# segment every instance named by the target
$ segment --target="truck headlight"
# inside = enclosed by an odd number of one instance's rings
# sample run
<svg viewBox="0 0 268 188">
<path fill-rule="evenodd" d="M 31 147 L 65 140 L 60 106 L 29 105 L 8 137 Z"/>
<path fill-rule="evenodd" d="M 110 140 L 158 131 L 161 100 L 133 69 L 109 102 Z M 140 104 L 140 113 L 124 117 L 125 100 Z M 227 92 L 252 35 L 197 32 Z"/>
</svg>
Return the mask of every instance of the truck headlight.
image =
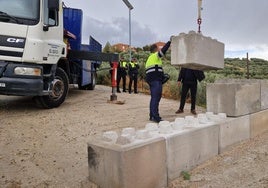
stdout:
<svg viewBox="0 0 268 188">
<path fill-rule="evenodd" d="M 17 75 L 21 75 L 34 76 L 41 76 L 41 70 L 40 68 L 36 68 L 22 67 L 17 67 L 14 69 L 14 73 Z"/>
</svg>

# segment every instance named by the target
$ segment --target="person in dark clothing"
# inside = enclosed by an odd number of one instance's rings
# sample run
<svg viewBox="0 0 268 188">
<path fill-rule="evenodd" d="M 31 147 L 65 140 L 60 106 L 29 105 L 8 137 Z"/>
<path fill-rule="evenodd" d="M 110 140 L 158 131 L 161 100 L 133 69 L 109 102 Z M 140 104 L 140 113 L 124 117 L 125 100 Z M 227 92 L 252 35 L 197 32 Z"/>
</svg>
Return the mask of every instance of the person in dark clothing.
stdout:
<svg viewBox="0 0 268 188">
<path fill-rule="evenodd" d="M 128 68 L 127 63 L 124 59 L 123 56 L 120 60 L 117 72 L 117 92 L 120 93 L 121 93 L 120 88 L 120 82 L 122 77 L 123 83 L 122 88 L 123 86 L 123 92 L 126 92 L 126 82 L 127 70 Z"/>
<path fill-rule="evenodd" d="M 182 82 L 182 90 L 179 109 L 175 112 L 176 114 L 183 113 L 187 95 L 187 94 L 190 89 L 191 99 L 191 113 L 195 115 L 197 114 L 195 108 L 196 102 L 197 84 L 199 80 L 201 82 L 205 77 L 204 72 L 200 70 L 196 70 L 185 68 L 181 68 L 178 78 L 178 86 L 180 87 Z"/>
<path fill-rule="evenodd" d="M 146 71 L 146 82 L 149 84 L 151 97 L 150 104 L 150 115 L 149 113 L 150 118 L 148 118 L 152 121 L 157 122 L 163 121 L 159 114 L 159 103 L 161 99 L 162 95 L 162 87 L 164 76 L 164 74 L 162 66 L 162 62 L 161 58 L 163 57 L 170 46 L 171 41 L 168 41 L 163 47 L 162 49 L 158 51 L 158 47 L 154 43 L 150 48 L 151 53 L 147 60 L 145 65 Z"/>
<path fill-rule="evenodd" d="M 134 93 L 138 94 L 136 93 L 138 93 L 137 86 L 138 78 L 138 74 L 139 64 L 137 62 L 136 58 L 133 58 L 131 62 L 129 64 L 129 92 L 131 95 L 132 91 L 132 84 L 134 81 Z"/>
</svg>

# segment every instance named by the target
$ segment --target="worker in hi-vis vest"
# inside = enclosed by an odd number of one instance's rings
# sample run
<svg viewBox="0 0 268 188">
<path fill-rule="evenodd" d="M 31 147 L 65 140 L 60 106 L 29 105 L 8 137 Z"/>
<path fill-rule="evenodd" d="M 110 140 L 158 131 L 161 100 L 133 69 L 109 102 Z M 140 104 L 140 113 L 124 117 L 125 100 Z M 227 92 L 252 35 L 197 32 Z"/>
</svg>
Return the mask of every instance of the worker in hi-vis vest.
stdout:
<svg viewBox="0 0 268 188">
<path fill-rule="evenodd" d="M 138 92 L 137 88 L 138 76 L 138 69 L 140 68 L 136 58 L 132 58 L 131 62 L 129 64 L 129 92 L 131 95 L 132 91 L 132 84 L 134 81 L 134 93 L 137 94 Z"/>
<path fill-rule="evenodd" d="M 161 99 L 162 95 L 162 86 L 164 78 L 164 74 L 162 66 L 162 62 L 161 58 L 163 57 L 170 46 L 171 41 L 168 41 L 163 47 L 160 51 L 155 43 L 150 48 L 151 53 L 147 60 L 145 65 L 146 73 L 146 80 L 149 85 L 150 89 L 151 100 L 150 101 L 150 112 L 149 117 L 150 115 L 150 120 L 158 123 L 158 122 L 162 121 L 162 119 L 159 114 L 159 103 Z"/>
<path fill-rule="evenodd" d="M 123 82 L 122 86 L 123 88 L 123 92 L 126 92 L 126 79 L 128 67 L 128 63 L 125 61 L 124 57 L 121 57 L 120 60 L 117 72 L 117 92 L 120 93 L 121 93 L 120 88 L 120 82 L 122 77 Z"/>
</svg>

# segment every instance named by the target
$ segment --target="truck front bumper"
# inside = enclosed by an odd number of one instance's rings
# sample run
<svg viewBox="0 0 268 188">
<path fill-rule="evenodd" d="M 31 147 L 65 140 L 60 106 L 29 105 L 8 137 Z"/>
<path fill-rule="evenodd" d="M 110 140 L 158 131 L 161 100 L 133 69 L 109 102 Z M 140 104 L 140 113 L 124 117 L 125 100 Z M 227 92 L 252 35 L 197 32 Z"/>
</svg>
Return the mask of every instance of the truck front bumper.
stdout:
<svg viewBox="0 0 268 188">
<path fill-rule="evenodd" d="M 0 94 L 7 95 L 29 96 L 39 96 L 43 95 L 43 80 L 39 79 L 31 79 L 19 78 L 15 78 L 1 77 L 0 80 Z"/>
<path fill-rule="evenodd" d="M 19 66 L 32 67 L 37 67 L 41 69 L 42 69 L 42 67 L 37 65 L 25 65 L 13 63 L 9 63 L 3 62 L 0 61 L 0 94 L 4 95 L 8 95 L 29 96 L 39 96 L 44 95 L 43 87 L 44 89 L 43 77 L 41 76 L 18 75 L 14 74 L 14 69 Z"/>
</svg>

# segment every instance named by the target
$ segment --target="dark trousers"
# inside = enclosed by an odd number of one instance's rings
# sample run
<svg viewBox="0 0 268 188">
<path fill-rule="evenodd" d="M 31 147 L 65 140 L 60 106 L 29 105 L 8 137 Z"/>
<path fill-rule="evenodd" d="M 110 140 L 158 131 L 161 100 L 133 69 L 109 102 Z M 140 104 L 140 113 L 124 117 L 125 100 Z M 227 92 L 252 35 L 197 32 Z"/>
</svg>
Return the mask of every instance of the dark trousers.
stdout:
<svg viewBox="0 0 268 188">
<path fill-rule="evenodd" d="M 180 106 L 179 109 L 183 110 L 185 105 L 187 94 L 190 89 L 191 99 L 191 110 L 195 110 L 196 99 L 197 87 L 197 83 L 183 83 L 182 86 L 182 90 L 180 102 Z"/>
<path fill-rule="evenodd" d="M 160 81 L 153 81 L 149 83 L 151 96 L 150 105 L 150 117 L 152 117 L 156 119 L 158 119 L 160 118 L 159 111 L 159 103 L 161 99 L 162 95 L 162 82 Z"/>
<path fill-rule="evenodd" d="M 122 75 L 123 74 L 118 74 L 117 77 L 117 91 L 120 91 L 119 87 L 120 85 L 121 77 L 123 81 L 123 90 L 125 93 L 126 89 L 126 74 Z"/>
<path fill-rule="evenodd" d="M 132 84 L 134 81 L 134 92 L 137 93 L 137 89 L 138 75 L 136 74 L 132 74 L 130 75 L 129 76 L 129 80 L 130 78 L 129 83 L 129 93 L 133 92 L 132 91 Z"/>
</svg>

